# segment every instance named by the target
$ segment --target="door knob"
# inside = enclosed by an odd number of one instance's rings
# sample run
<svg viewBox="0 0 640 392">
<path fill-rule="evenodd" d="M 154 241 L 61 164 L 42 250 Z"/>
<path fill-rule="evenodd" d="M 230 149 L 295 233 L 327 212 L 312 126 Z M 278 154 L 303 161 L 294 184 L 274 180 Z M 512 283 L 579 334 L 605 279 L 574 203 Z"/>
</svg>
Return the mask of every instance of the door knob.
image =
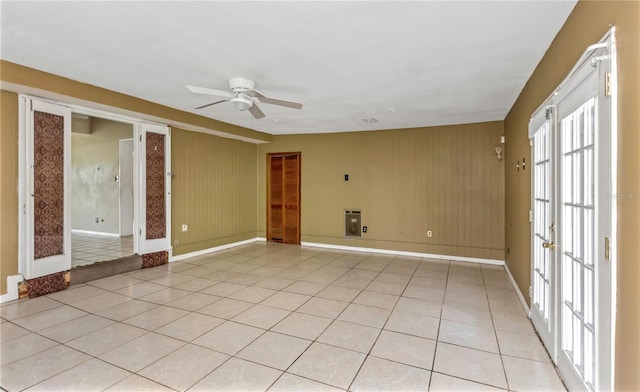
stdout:
<svg viewBox="0 0 640 392">
<path fill-rule="evenodd" d="M 554 242 L 543 242 L 542 245 L 543 248 L 548 249 L 554 250 L 556 246 Z"/>
</svg>

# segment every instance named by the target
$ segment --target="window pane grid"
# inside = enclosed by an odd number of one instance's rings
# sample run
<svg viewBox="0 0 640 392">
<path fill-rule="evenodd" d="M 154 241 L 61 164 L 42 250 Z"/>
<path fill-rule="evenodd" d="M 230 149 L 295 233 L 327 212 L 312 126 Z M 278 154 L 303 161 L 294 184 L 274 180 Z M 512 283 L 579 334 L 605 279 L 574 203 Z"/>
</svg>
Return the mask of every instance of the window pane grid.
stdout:
<svg viewBox="0 0 640 392">
<path fill-rule="evenodd" d="M 595 96 L 561 121 L 561 160 L 562 170 L 561 201 L 562 231 L 561 235 L 562 253 L 562 299 L 563 351 L 572 362 L 576 370 L 591 389 L 595 382 L 595 330 L 594 325 L 595 269 L 595 207 L 594 164 Z"/>
<path fill-rule="evenodd" d="M 550 267 L 550 251 L 542 247 L 542 243 L 550 241 L 548 231 L 552 221 L 551 212 L 551 186 L 550 182 L 551 168 L 551 146 L 549 122 L 545 122 L 536 132 L 533 139 L 534 195 L 533 211 L 534 215 L 534 254 L 533 299 L 533 303 L 538 309 L 548 326 L 550 314 Z"/>
</svg>

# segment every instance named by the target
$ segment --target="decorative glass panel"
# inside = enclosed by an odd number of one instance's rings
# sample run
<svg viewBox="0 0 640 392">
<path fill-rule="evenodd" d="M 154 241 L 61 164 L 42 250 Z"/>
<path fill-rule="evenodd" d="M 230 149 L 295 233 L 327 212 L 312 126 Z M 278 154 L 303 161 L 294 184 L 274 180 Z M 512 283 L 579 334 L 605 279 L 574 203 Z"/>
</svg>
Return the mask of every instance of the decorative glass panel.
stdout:
<svg viewBox="0 0 640 392">
<path fill-rule="evenodd" d="M 64 123 L 64 117 L 49 113 L 34 111 L 34 173 L 33 180 L 34 216 L 34 260 L 55 255 L 60 255 L 64 253 Z"/>
</svg>

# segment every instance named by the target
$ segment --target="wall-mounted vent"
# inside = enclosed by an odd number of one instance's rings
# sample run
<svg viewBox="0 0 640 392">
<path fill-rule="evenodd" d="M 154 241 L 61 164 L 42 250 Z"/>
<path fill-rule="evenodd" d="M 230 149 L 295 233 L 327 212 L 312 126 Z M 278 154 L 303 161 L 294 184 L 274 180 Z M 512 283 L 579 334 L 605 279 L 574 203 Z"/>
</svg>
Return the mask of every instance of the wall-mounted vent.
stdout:
<svg viewBox="0 0 640 392">
<path fill-rule="evenodd" d="M 362 234 L 361 217 L 361 210 L 345 210 L 345 237 L 354 237 L 361 238 Z"/>
</svg>

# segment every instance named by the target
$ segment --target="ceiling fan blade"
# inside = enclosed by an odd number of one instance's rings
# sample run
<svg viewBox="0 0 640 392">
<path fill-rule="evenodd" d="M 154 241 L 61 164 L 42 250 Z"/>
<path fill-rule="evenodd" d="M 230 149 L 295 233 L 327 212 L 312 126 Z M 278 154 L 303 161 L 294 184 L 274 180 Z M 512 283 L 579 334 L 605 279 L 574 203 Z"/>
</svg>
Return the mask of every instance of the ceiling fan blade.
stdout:
<svg viewBox="0 0 640 392">
<path fill-rule="evenodd" d="M 229 99 L 225 99 L 223 100 L 222 100 L 207 104 L 194 108 L 195 109 L 201 109 L 218 104 L 218 103 L 227 102 L 228 100 Z"/>
<path fill-rule="evenodd" d="M 297 102 L 280 99 L 268 97 L 256 90 L 251 90 L 247 93 L 258 98 L 260 102 L 277 105 L 294 109 L 300 110 L 303 105 Z"/>
<path fill-rule="evenodd" d="M 229 91 L 213 89 L 202 87 L 189 85 L 185 85 L 187 89 L 194 93 L 208 95 L 218 96 L 222 97 L 231 98 L 233 97 L 233 94 Z"/>
<path fill-rule="evenodd" d="M 249 107 L 248 111 L 252 114 L 254 118 L 259 119 L 263 118 L 266 116 L 265 115 L 255 103 L 250 107 Z"/>
</svg>

